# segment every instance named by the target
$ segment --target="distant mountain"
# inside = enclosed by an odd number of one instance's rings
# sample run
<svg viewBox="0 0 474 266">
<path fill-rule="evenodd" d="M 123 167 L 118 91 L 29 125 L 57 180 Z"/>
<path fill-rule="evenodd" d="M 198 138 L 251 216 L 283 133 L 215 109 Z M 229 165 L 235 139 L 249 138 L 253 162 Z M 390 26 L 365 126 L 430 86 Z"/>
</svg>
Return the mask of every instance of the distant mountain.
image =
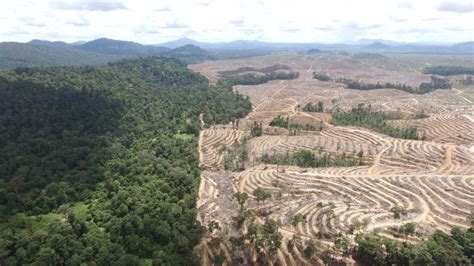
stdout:
<svg viewBox="0 0 474 266">
<path fill-rule="evenodd" d="M 38 45 L 10 42 L 3 43 L 0 43 L 0 68 L 27 67 L 63 65 L 96 65 L 103 64 L 120 59 L 122 57 L 94 53 L 85 51 L 70 47 L 65 47 L 45 45 Z"/>
<path fill-rule="evenodd" d="M 387 49 L 391 48 L 391 46 L 384 44 L 380 42 L 375 42 L 369 45 L 365 46 L 366 48 L 375 49 Z"/>
<path fill-rule="evenodd" d="M 174 49 L 175 48 L 181 47 L 187 45 L 201 46 L 203 43 L 187 38 L 181 38 L 174 41 L 167 42 L 159 44 L 158 46 Z"/>
<path fill-rule="evenodd" d="M 34 39 L 27 43 L 27 44 L 36 45 L 52 46 L 59 47 L 67 47 L 72 45 L 65 42 L 59 41 L 51 42 L 53 41 L 42 40 Z"/>
<path fill-rule="evenodd" d="M 474 49 L 474 42 L 463 42 L 465 43 L 460 43 L 453 45 L 452 46 L 452 47 L 457 48 L 468 49 L 472 49 L 470 50 Z"/>
<path fill-rule="evenodd" d="M 150 55 L 154 55 L 156 56 L 161 55 L 171 50 L 168 48 L 152 46 L 153 45 L 144 45 L 134 42 L 127 41 L 115 40 L 104 38 L 100 38 L 83 44 L 76 47 L 77 48 L 88 51 L 104 54 L 116 55 L 127 56 Z"/>
<path fill-rule="evenodd" d="M 321 50 L 319 49 L 314 48 L 312 49 L 311 49 L 305 52 L 308 54 L 316 54 L 321 53 Z"/>
<path fill-rule="evenodd" d="M 200 47 L 203 49 L 214 50 L 269 50 L 273 51 L 293 49 L 306 51 L 306 50 L 314 48 L 320 44 L 312 43 L 281 43 L 267 42 L 251 40 L 238 40 L 227 42 L 216 42 L 212 43 L 208 42 L 201 42 L 197 41 L 187 38 L 182 38 L 177 40 L 160 44 L 158 46 L 164 47 L 175 48 L 189 44 Z"/>
<path fill-rule="evenodd" d="M 71 43 L 71 45 L 76 46 L 82 45 L 83 44 L 87 42 L 85 41 L 78 41 Z"/>
<path fill-rule="evenodd" d="M 210 55 L 211 54 L 207 51 L 197 46 L 189 44 L 190 45 L 185 45 L 174 49 L 166 53 L 165 56 L 170 57 L 177 58 L 185 62 L 190 63 L 195 63 L 200 62 L 204 60 L 210 59 L 214 59 L 214 57 Z"/>
<path fill-rule="evenodd" d="M 405 44 L 405 43 L 388 40 L 382 39 L 371 39 L 363 38 L 365 39 L 360 39 L 356 41 L 352 41 L 344 42 L 345 44 L 354 45 L 361 45 L 365 46 L 370 45 L 374 43 L 381 43 L 390 46 L 396 46 L 400 45 Z"/>
</svg>

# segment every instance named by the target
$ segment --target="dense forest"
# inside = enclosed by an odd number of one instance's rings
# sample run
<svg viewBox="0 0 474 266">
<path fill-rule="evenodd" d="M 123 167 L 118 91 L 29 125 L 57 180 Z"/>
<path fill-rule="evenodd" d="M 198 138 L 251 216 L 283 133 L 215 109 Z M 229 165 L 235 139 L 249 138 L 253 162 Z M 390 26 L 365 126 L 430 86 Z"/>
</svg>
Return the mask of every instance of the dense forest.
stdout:
<svg viewBox="0 0 474 266">
<path fill-rule="evenodd" d="M 228 79 L 232 84 L 237 85 L 256 85 L 265 83 L 272 80 L 286 80 L 295 79 L 299 77 L 299 73 L 297 72 L 287 72 L 289 73 L 282 72 L 269 72 L 271 73 L 263 74 L 257 74 L 259 75 L 252 74 L 238 75 L 230 77 L 227 77 L 227 81 Z"/>
<path fill-rule="evenodd" d="M 338 126 L 357 126 L 371 129 L 377 132 L 388 135 L 395 138 L 408 139 L 423 139 L 423 137 L 418 135 L 416 127 L 401 128 L 392 126 L 387 124 L 387 120 L 395 120 L 403 118 L 399 113 L 386 113 L 378 111 L 372 111 L 370 107 L 365 107 L 364 104 L 360 104 L 356 107 L 351 109 L 350 111 L 346 112 L 339 110 L 332 111 L 332 118 L 331 123 Z"/>
<path fill-rule="evenodd" d="M 204 110 L 204 118 L 205 126 L 213 124 L 222 124 L 230 121 L 234 121 L 235 118 L 244 118 L 251 108 L 251 103 L 248 96 L 243 96 L 237 93 L 234 93 L 232 89 L 232 83 L 225 80 L 219 80 L 216 86 L 207 92 L 209 100 Z"/>
<path fill-rule="evenodd" d="M 217 59 L 207 51 L 197 46 L 193 45 L 186 45 L 184 46 L 178 47 L 170 51 L 167 52 L 162 56 L 176 58 L 189 64 L 193 64 L 201 62 L 205 60 L 212 60 Z"/>
<path fill-rule="evenodd" d="M 104 38 L 100 38 L 85 43 L 75 47 L 82 50 L 94 52 L 102 54 L 118 55 L 127 56 L 160 56 L 171 50 L 168 48 L 150 45 L 144 45 L 139 43 L 128 41 L 116 40 Z"/>
<path fill-rule="evenodd" d="M 337 79 L 334 81 L 346 84 L 348 89 L 364 90 L 381 89 L 385 88 L 392 89 L 396 89 L 404 91 L 415 94 L 423 94 L 428 93 L 434 91 L 438 89 L 451 89 L 451 85 L 450 85 L 448 80 L 434 76 L 431 76 L 431 82 L 428 83 L 426 82 L 421 83 L 418 88 L 414 87 L 405 84 L 397 83 L 397 84 L 386 82 L 388 83 L 364 83 L 357 81 L 343 78 Z"/>
<path fill-rule="evenodd" d="M 0 68 L 29 67 L 68 65 L 101 65 L 109 63 L 107 62 L 117 61 L 123 57 L 115 55 L 110 55 L 95 53 L 96 52 L 85 51 L 71 47 L 61 47 L 41 45 L 36 45 L 11 42 L 6 42 L 4 43 L 0 43 Z"/>
<path fill-rule="evenodd" d="M 39 265 L 78 265 L 82 263 L 104 265 L 135 265 L 144 263 L 158 265 L 196 265 L 200 262 L 191 249 L 198 242 L 204 229 L 196 220 L 195 204 L 200 172 L 198 167 L 197 140 L 200 128 L 198 116 L 204 112 L 208 124 L 226 122 L 244 116 L 250 111 L 251 106 L 247 99 L 233 93 L 229 85 L 219 83 L 216 88 L 210 88 L 205 78 L 188 70 L 182 62 L 172 59 L 141 58 L 132 60 L 124 60 L 101 67 L 78 67 L 18 68 L 13 71 L 0 73 L 0 265 L 34 264 Z"/>
<path fill-rule="evenodd" d="M 382 83 L 379 82 L 375 83 L 365 83 L 355 80 L 347 78 L 341 77 L 337 78 L 333 78 L 323 73 L 313 73 L 313 78 L 322 81 L 329 81 L 346 84 L 348 89 L 364 90 L 383 89 L 396 89 L 404 91 L 409 93 L 416 94 L 423 94 L 428 93 L 434 91 L 438 89 L 451 89 L 451 85 L 447 79 L 438 77 L 433 75 L 431 77 L 431 81 L 422 83 L 417 87 L 412 86 L 400 83 L 392 83 L 388 82 Z"/>
<path fill-rule="evenodd" d="M 439 65 L 437 65 L 439 66 L 433 66 L 427 67 L 424 69 L 424 73 L 427 74 L 432 74 L 444 76 L 457 75 L 467 74 L 470 75 L 474 75 L 474 68 L 472 67 L 458 66 Z"/>
</svg>

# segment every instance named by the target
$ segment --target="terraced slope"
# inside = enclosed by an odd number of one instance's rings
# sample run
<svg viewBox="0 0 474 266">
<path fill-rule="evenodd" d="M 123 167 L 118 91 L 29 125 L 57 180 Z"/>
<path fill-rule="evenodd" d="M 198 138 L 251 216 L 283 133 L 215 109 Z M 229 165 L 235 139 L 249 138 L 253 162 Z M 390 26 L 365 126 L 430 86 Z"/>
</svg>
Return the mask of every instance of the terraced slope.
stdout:
<svg viewBox="0 0 474 266">
<path fill-rule="evenodd" d="M 239 123 L 239 129 L 223 126 L 203 130 L 201 134 L 201 162 L 203 169 L 198 205 L 200 222 L 217 221 L 225 231 L 210 233 L 197 249 L 202 256 L 204 265 L 210 265 L 217 254 L 224 253 L 224 261 L 229 264 L 255 262 L 258 256 L 244 256 L 242 252 L 232 251 L 231 237 L 239 236 L 246 228 L 236 229 L 232 217 L 237 215 L 239 206 L 231 194 L 240 191 L 250 195 L 246 208 L 256 210 L 282 222 L 283 243 L 270 262 L 279 265 L 323 265 L 318 258 L 306 259 L 302 254 L 302 246 L 289 251 L 286 243 L 295 236 L 304 241 L 314 240 L 323 245 L 330 245 L 338 232 L 346 232 L 351 224 L 360 223 L 365 225 L 365 231 L 375 231 L 390 237 L 396 237 L 393 233 L 402 223 L 417 222 L 417 232 L 427 236 L 437 229 L 448 231 L 453 226 L 468 227 L 467 217 L 474 209 L 474 104 L 457 89 L 437 91 L 423 95 L 415 95 L 396 90 L 384 89 L 369 91 L 346 90 L 341 84 L 319 81 L 312 78 L 313 71 L 373 82 L 400 82 L 415 85 L 430 78 L 418 71 L 418 66 L 410 60 L 391 58 L 371 63 L 341 56 L 281 54 L 241 60 L 216 61 L 190 66 L 214 80 L 219 78 L 218 72 L 246 67 L 260 68 L 281 63 L 300 73 L 300 77 L 294 80 L 274 81 L 254 86 L 235 86 L 235 90 L 250 97 L 254 110 Z M 423 110 L 429 118 L 389 121 L 394 126 L 416 126 L 427 140 L 414 140 L 396 139 L 364 128 L 332 126 L 330 113 L 309 113 L 300 111 L 306 103 L 323 101 L 325 108 L 349 109 L 362 102 L 373 109 L 389 112 L 398 111 L 408 116 Z M 292 166 L 262 164 L 259 160 L 263 154 L 290 154 L 299 150 L 308 150 L 316 153 L 344 154 L 355 155 L 361 152 L 369 165 L 353 167 L 304 168 Z M 251 138 L 247 143 L 248 159 L 245 170 L 240 172 L 224 171 L 222 149 L 250 134 L 250 125 L 255 121 L 263 124 L 263 136 Z M 279 115 L 293 122 L 323 125 L 323 131 L 299 131 L 294 136 L 287 129 L 268 126 L 269 121 Z M 270 199 L 258 205 L 252 193 L 257 187 L 273 192 Z M 395 220 L 392 210 L 395 206 L 407 209 L 407 215 Z M 294 228 L 290 221 L 296 213 L 304 214 L 304 220 Z M 210 245 L 212 237 L 222 237 L 223 243 L 217 247 Z M 264 217 L 258 217 L 257 221 L 263 222 Z"/>
</svg>

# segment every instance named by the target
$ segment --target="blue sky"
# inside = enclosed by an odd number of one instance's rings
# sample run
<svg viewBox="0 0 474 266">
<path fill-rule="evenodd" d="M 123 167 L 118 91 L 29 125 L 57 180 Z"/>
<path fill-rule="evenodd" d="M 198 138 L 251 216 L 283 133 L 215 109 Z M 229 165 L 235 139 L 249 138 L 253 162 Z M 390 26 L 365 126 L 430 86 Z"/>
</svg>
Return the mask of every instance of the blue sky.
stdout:
<svg viewBox="0 0 474 266">
<path fill-rule="evenodd" d="M 0 41 L 17 41 L 24 42 L 34 39 L 61 40 L 71 42 L 81 40 L 89 40 L 101 37 L 128 40 L 149 44 L 155 44 L 183 37 L 187 37 L 201 41 L 229 41 L 238 39 L 283 42 L 317 42 L 330 43 L 356 40 L 364 38 L 393 40 L 404 42 L 444 42 L 453 43 L 474 40 L 474 22 L 473 1 L 469 0 L 356 0 L 305 1 L 299 0 L 206 0 L 114 1 L 45 1 L 41 0 L 33 1 L 3 1 L 0 11 Z"/>
</svg>

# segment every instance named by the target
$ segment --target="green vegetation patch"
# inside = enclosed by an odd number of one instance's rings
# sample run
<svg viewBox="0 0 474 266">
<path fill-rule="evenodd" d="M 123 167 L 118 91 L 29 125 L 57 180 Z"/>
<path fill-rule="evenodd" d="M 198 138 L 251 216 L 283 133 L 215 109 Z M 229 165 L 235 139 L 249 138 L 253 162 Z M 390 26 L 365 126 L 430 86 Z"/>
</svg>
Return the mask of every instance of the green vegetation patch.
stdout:
<svg viewBox="0 0 474 266">
<path fill-rule="evenodd" d="M 297 72 L 287 72 L 289 73 L 281 72 L 270 72 L 272 73 L 264 74 L 248 74 L 240 75 L 229 77 L 226 79 L 228 80 L 235 85 L 256 85 L 266 83 L 269 81 L 274 80 L 286 80 L 295 79 L 299 77 L 299 73 Z"/>
<path fill-rule="evenodd" d="M 363 158 L 363 152 L 361 152 L 356 156 L 349 155 L 345 154 L 337 155 L 332 155 L 328 153 L 323 153 L 320 151 L 317 157 L 313 152 L 306 150 L 299 150 L 291 154 L 288 153 L 284 154 L 273 154 L 271 155 L 264 153 L 260 159 L 261 162 L 269 164 L 284 165 L 295 165 L 301 167 L 310 167 L 315 168 L 320 167 L 343 166 L 345 167 L 367 165 Z"/>
<path fill-rule="evenodd" d="M 291 132 L 295 133 L 295 130 L 300 130 L 317 131 L 321 131 L 323 127 L 322 123 L 318 126 L 312 125 L 314 124 L 304 123 L 297 123 L 291 122 L 289 121 L 289 117 L 284 118 L 279 115 L 278 116 L 274 118 L 270 121 L 269 126 L 272 126 L 284 128 L 290 130 L 294 130 Z"/>
<path fill-rule="evenodd" d="M 460 66 L 439 65 L 437 66 L 433 66 L 427 67 L 424 69 L 424 73 L 427 74 L 432 74 L 445 76 L 456 75 L 464 75 L 462 74 L 474 75 L 474 67 Z"/>
<path fill-rule="evenodd" d="M 375 131 L 395 138 L 408 139 L 424 139 L 417 132 L 416 127 L 400 128 L 391 126 L 387 122 L 387 120 L 395 120 L 404 118 L 400 113 L 386 113 L 378 111 L 371 111 L 369 106 L 367 109 L 363 104 L 359 104 L 356 108 L 352 108 L 350 111 L 346 112 L 338 110 L 332 112 L 332 118 L 331 123 L 337 126 L 356 126 L 371 129 Z"/>
<path fill-rule="evenodd" d="M 322 81 L 329 81 L 333 82 L 346 84 L 348 89 L 363 90 L 386 89 L 396 89 L 404 91 L 409 93 L 416 94 L 423 94 L 427 93 L 432 92 L 438 89 L 451 89 L 452 86 L 447 79 L 435 76 L 431 76 L 431 80 L 429 83 L 425 82 L 421 83 L 418 87 L 414 87 L 403 83 L 392 83 L 388 82 L 382 83 L 379 82 L 375 83 L 366 83 L 351 79 L 342 77 L 334 78 L 324 74 L 313 73 L 313 78 Z"/>
<path fill-rule="evenodd" d="M 81 264 L 116 265 L 136 265 L 145 263 L 156 265 L 199 265 L 199 260 L 191 250 L 199 241 L 204 229 L 196 220 L 196 201 L 200 172 L 198 165 L 197 138 L 200 129 L 199 114 L 204 112 L 206 124 L 226 123 L 246 115 L 252 109 L 249 100 L 232 92 L 231 83 L 221 83 L 211 89 L 206 78 L 188 70 L 185 64 L 176 59 L 151 58 L 124 60 L 101 67 L 74 67 L 20 68 L 7 72 L 0 72 L 0 166 L 0 264 L 11 265 L 35 264 L 40 265 L 77 265 Z"/>
</svg>

